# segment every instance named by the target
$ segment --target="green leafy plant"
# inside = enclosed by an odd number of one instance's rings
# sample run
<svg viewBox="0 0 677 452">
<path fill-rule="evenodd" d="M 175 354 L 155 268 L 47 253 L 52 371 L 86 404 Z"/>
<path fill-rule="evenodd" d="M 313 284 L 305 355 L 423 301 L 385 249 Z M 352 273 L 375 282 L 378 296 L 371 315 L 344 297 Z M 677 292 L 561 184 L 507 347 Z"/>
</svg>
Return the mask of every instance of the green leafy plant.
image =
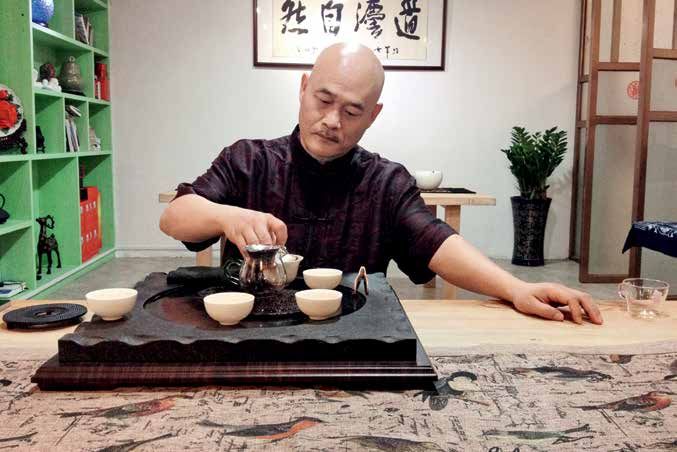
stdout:
<svg viewBox="0 0 677 452">
<path fill-rule="evenodd" d="M 563 160 L 567 147 L 567 136 L 566 131 L 557 131 L 557 126 L 542 132 L 538 132 L 531 134 L 524 128 L 515 126 L 512 130 L 510 148 L 501 150 L 507 157 L 510 162 L 510 169 L 517 180 L 521 196 L 528 199 L 546 199 L 546 193 L 548 188 L 547 179 Z"/>
</svg>

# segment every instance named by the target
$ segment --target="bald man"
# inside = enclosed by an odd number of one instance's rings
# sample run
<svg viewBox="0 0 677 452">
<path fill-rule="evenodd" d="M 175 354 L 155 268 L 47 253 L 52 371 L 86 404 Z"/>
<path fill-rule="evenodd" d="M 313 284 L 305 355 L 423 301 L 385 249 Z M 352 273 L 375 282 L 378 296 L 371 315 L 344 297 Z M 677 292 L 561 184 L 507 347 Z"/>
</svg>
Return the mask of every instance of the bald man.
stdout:
<svg viewBox="0 0 677 452">
<path fill-rule="evenodd" d="M 180 184 L 175 198 L 165 210 L 160 221 L 161 231 L 185 243 L 190 250 L 198 251 L 213 245 L 223 234 L 227 238 L 226 255 L 237 256 L 249 244 L 279 244 L 304 257 L 303 268 L 332 267 L 353 273 L 363 265 L 371 272 L 385 272 L 392 258 L 414 283 L 425 283 L 437 274 L 450 283 L 476 292 L 509 301 L 521 312 L 559 321 L 564 319 L 563 313 L 551 305 L 567 305 L 575 322 L 581 323 L 585 314 L 592 323 L 602 324 L 600 312 L 589 295 L 557 284 L 524 282 L 501 269 L 468 243 L 446 224 L 433 216 L 425 205 L 412 177 L 404 167 L 361 148 L 358 143 L 384 107 L 378 102 L 384 82 L 383 67 L 370 49 L 359 45 L 337 44 L 326 48 L 318 57 L 310 75 L 302 74 L 299 96 L 300 104 L 298 124 L 291 135 L 271 140 L 241 140 L 223 150 L 207 172 L 190 184 Z"/>
</svg>

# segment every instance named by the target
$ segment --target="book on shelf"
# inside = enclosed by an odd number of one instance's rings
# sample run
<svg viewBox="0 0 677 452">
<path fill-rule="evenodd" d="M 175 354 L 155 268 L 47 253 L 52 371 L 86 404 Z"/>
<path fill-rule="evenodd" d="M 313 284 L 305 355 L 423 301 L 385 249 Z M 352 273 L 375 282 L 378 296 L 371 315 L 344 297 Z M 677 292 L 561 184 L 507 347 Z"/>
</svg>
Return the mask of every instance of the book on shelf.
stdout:
<svg viewBox="0 0 677 452">
<path fill-rule="evenodd" d="M 93 32 L 93 27 L 88 17 L 81 14 L 75 14 L 75 29 L 76 39 L 79 41 L 92 46 L 94 45 Z"/>
<path fill-rule="evenodd" d="M 26 284 L 22 282 L 11 282 L 7 281 L 0 287 L 0 300 L 7 300 L 16 295 L 20 293 L 26 289 Z"/>
<path fill-rule="evenodd" d="M 67 141 L 67 152 L 78 152 L 80 148 L 77 132 L 77 126 L 75 122 L 72 117 L 67 116 L 65 121 L 66 125 L 66 130 L 65 130 Z"/>
</svg>

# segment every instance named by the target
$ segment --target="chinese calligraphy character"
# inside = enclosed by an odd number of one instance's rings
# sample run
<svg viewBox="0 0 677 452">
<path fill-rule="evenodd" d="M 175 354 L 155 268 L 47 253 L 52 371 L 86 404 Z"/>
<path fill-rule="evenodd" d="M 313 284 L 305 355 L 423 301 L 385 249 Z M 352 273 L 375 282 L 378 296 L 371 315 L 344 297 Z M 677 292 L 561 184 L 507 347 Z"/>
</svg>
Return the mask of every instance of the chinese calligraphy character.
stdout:
<svg viewBox="0 0 677 452">
<path fill-rule="evenodd" d="M 395 16 L 394 20 L 397 31 L 396 32 L 398 36 L 413 40 L 418 40 L 421 38 L 415 34 L 418 22 L 418 14 L 421 10 L 417 5 L 417 0 L 404 0 L 401 2 L 402 10 L 398 15 L 403 16 L 404 27 L 400 27 L 399 18 Z"/>
<path fill-rule="evenodd" d="M 281 7 L 283 15 L 281 20 L 285 22 L 282 27 L 281 33 L 284 34 L 288 31 L 291 33 L 304 34 L 308 33 L 308 29 L 299 27 L 287 29 L 287 26 L 292 18 L 293 16 L 296 25 L 300 25 L 307 17 L 301 13 L 307 8 L 303 5 L 301 0 L 298 1 L 298 6 L 296 6 L 296 2 L 291 0 L 285 0 Z"/>
<path fill-rule="evenodd" d="M 356 16 L 357 22 L 354 31 L 357 32 L 361 23 L 363 25 L 366 21 L 366 27 L 373 37 L 377 38 L 382 34 L 382 30 L 380 22 L 385 19 L 385 14 L 382 13 L 383 7 L 380 3 L 381 0 L 366 0 L 367 5 L 361 20 L 360 17 L 360 10 L 362 7 L 362 2 L 358 2 Z"/>
<path fill-rule="evenodd" d="M 323 23 L 325 33 L 331 33 L 335 35 L 339 33 L 341 24 L 343 5 L 342 3 L 338 3 L 334 4 L 333 0 L 329 0 L 329 1 L 321 5 L 321 12 Z"/>
</svg>

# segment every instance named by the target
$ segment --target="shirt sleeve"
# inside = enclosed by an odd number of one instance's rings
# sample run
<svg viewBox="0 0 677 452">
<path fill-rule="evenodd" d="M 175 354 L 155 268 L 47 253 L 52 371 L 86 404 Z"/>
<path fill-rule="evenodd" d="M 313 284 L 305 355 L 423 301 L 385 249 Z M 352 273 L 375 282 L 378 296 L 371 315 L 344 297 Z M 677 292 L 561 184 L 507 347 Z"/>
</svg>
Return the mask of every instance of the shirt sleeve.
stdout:
<svg viewBox="0 0 677 452">
<path fill-rule="evenodd" d="M 403 168 L 392 180 L 394 186 L 398 187 L 394 196 L 392 204 L 395 252 L 394 259 L 401 270 L 416 284 L 421 284 L 429 281 L 436 275 L 429 268 L 429 264 L 432 258 L 444 241 L 449 237 L 458 233 L 441 219 L 436 218 L 425 204 L 415 183 L 415 179 Z"/>
<path fill-rule="evenodd" d="M 176 197 L 171 201 L 188 194 L 195 194 L 215 203 L 233 205 L 237 205 L 237 201 L 240 196 L 241 181 L 238 160 L 238 154 L 242 154 L 242 142 L 237 142 L 232 145 L 223 149 L 219 155 L 212 163 L 209 169 L 192 183 L 182 183 L 178 185 Z M 221 236 L 216 236 L 201 242 L 182 242 L 188 250 L 195 252 L 201 251 L 211 246 L 219 240 Z"/>
</svg>

